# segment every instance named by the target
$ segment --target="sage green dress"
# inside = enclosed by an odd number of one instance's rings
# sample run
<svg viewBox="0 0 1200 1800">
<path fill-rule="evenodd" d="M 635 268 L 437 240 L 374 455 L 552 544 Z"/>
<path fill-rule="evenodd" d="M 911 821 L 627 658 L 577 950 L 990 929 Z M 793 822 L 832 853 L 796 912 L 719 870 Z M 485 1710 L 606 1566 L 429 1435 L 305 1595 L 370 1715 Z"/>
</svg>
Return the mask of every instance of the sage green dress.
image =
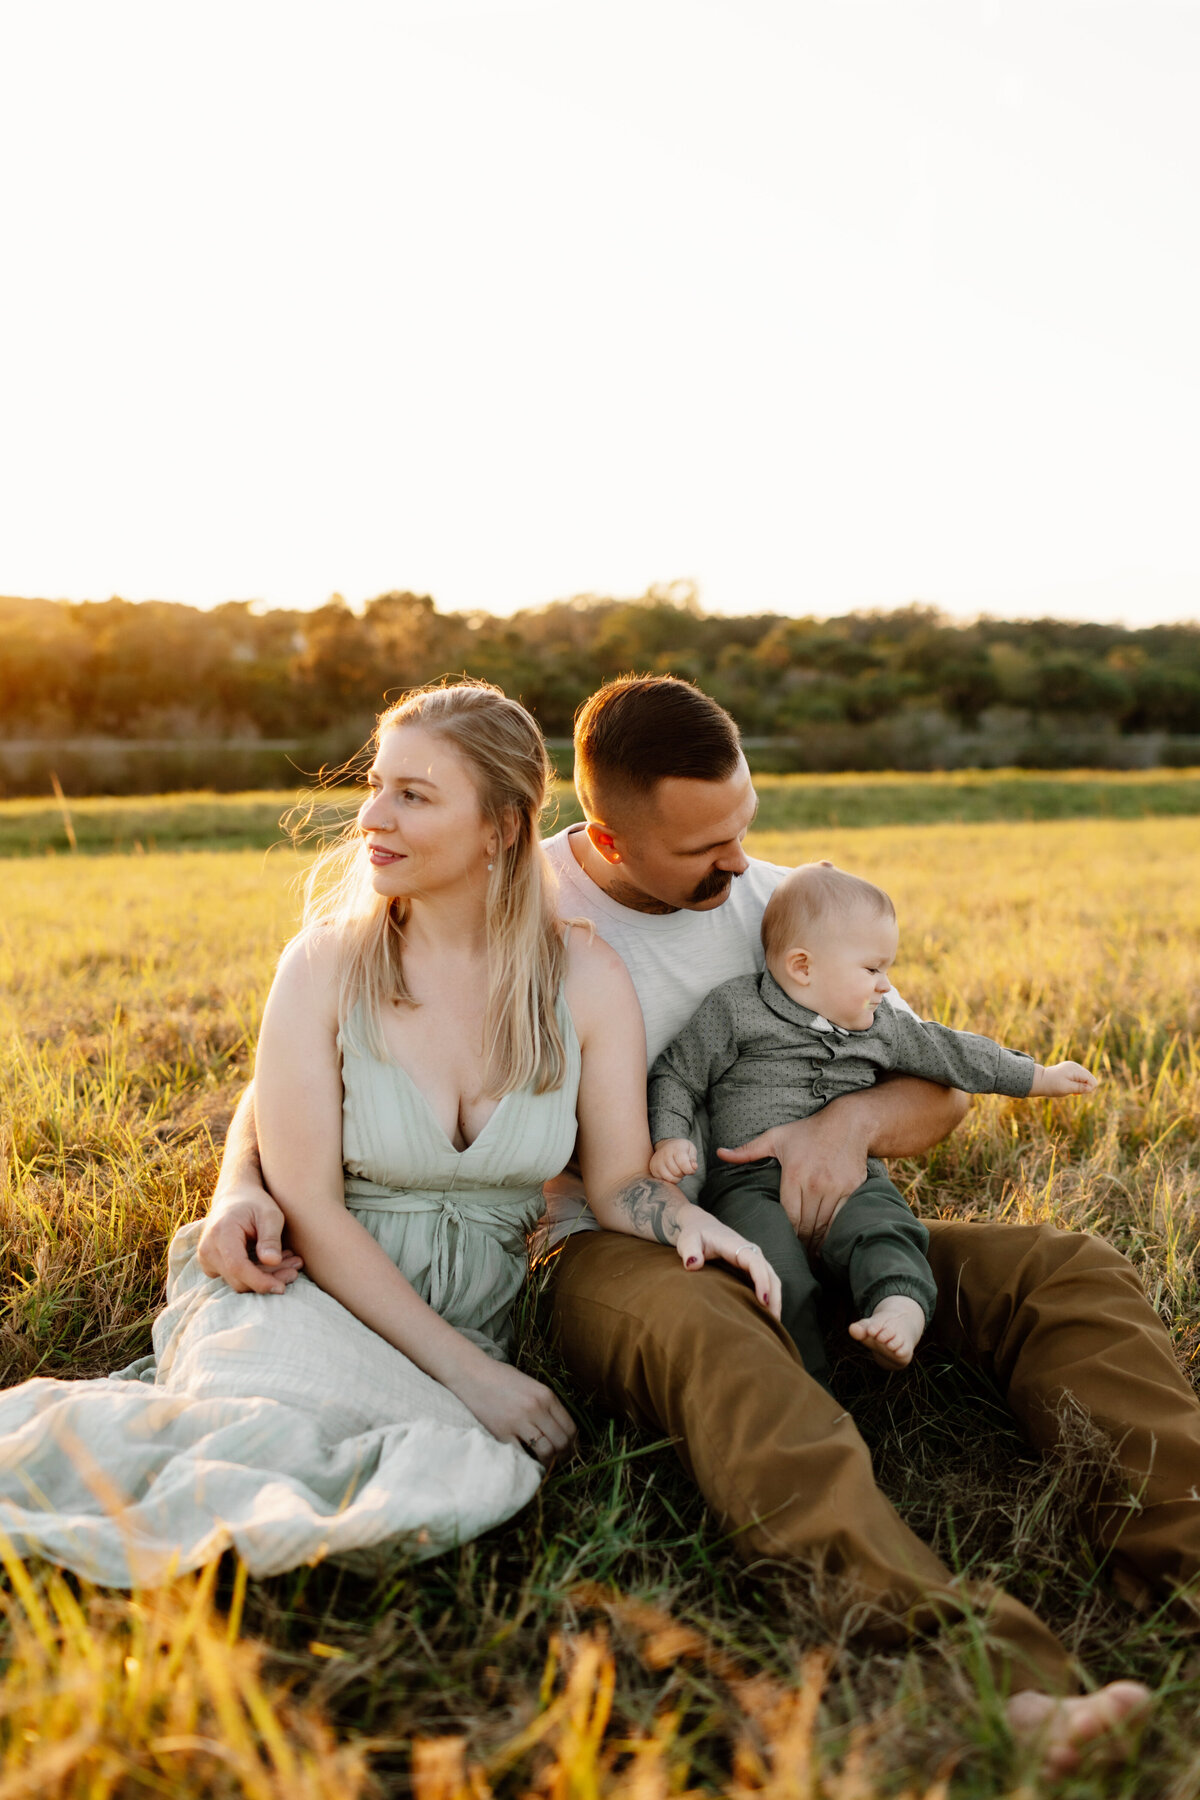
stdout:
<svg viewBox="0 0 1200 1800">
<path fill-rule="evenodd" d="M 370 1566 L 435 1554 L 509 1518 L 532 1498 L 542 1467 L 522 1449 L 495 1440 L 462 1402 L 302 1274 L 282 1295 L 239 1294 L 202 1271 L 196 1258 L 199 1224 L 181 1229 L 170 1247 L 166 1306 L 153 1325 L 153 1354 L 120 1375 L 91 1381 L 32 1380 L 0 1394 L 0 1526 L 21 1553 L 39 1555 L 108 1586 L 152 1585 L 235 1548 L 255 1576 L 275 1573 L 328 1556 Z M 527 1271 L 527 1234 L 542 1212 L 542 1182 L 565 1166 L 574 1147 L 580 1057 L 570 1013 L 561 997 L 557 1013 L 569 1057 L 566 1081 L 547 1095 L 523 1090 L 505 1096 L 470 1147 L 456 1151 L 409 1075 L 365 1051 L 354 1020 L 343 1037 L 345 1203 L 439 1314 L 497 1358 L 506 1354 L 512 1305 Z"/>
</svg>

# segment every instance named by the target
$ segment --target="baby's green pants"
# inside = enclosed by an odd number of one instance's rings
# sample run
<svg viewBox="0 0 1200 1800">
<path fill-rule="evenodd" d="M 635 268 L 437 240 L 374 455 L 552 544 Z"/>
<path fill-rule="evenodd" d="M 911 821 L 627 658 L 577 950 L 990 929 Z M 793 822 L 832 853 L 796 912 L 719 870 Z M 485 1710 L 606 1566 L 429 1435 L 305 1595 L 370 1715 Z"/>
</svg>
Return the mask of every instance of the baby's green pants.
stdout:
<svg viewBox="0 0 1200 1800">
<path fill-rule="evenodd" d="M 825 1292 L 849 1291 L 858 1317 L 867 1317 L 885 1296 L 903 1294 L 916 1300 L 931 1319 L 937 1291 L 926 1256 L 929 1235 L 892 1182 L 884 1176 L 871 1176 L 847 1198 L 827 1230 L 815 1270 L 779 1201 L 781 1172 L 778 1162 L 766 1160 L 748 1164 L 718 1164 L 709 1171 L 698 1204 L 761 1248 L 783 1285 L 782 1323 L 791 1336 L 810 1375 L 828 1389 L 829 1364 L 818 1310 Z"/>
</svg>

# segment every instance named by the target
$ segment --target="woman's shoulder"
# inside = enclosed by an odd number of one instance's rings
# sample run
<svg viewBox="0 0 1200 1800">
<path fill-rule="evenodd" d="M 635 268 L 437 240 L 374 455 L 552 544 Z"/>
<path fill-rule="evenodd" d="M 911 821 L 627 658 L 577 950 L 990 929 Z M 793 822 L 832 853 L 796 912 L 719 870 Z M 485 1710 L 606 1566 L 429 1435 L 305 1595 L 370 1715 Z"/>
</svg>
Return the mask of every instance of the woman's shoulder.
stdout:
<svg viewBox="0 0 1200 1800">
<path fill-rule="evenodd" d="M 626 967 L 621 957 L 598 933 L 590 920 L 568 920 L 562 920 L 560 925 L 566 948 L 568 981 L 575 974 L 585 980 L 601 979 L 618 973 L 628 979 Z"/>
<path fill-rule="evenodd" d="M 325 1001 L 332 999 L 335 1006 L 340 967 L 338 934 L 328 925 L 313 925 L 300 930 L 285 946 L 281 954 L 274 979 L 275 988 L 294 995 L 302 994 Z"/>
<path fill-rule="evenodd" d="M 564 994 L 581 1039 L 598 1013 L 631 1006 L 640 1013 L 631 978 L 620 955 L 596 933 L 590 922 L 572 923 L 568 921 L 563 924 L 567 955 Z"/>
</svg>

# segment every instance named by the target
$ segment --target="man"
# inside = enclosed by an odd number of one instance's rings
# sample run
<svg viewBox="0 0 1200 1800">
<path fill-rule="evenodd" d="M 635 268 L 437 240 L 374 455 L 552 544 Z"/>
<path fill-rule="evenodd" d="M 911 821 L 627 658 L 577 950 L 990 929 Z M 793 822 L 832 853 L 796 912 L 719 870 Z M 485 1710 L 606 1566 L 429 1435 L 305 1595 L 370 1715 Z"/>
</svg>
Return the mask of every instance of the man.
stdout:
<svg viewBox="0 0 1200 1800">
<path fill-rule="evenodd" d="M 550 1197 L 552 1327 L 572 1375 L 620 1411 L 671 1437 L 718 1519 L 747 1554 L 801 1561 L 840 1578 L 878 1636 L 930 1629 L 979 1603 L 907 1528 L 875 1485 L 869 1452 L 850 1418 L 806 1371 L 792 1342 L 735 1278 L 713 1268 L 690 1274 L 670 1248 L 590 1229 L 580 1196 L 564 1178 Z M 993 1375 L 1034 1443 L 1055 1444 L 1062 1400 L 1069 1395 L 1112 1440 L 1120 1472 L 1097 1481 L 1092 1514 L 1095 1541 L 1137 1593 L 1190 1581 L 1200 1570 L 1200 1410 L 1130 1264 L 1098 1239 L 1044 1227 L 931 1220 L 929 1257 L 941 1296 L 931 1334 Z M 742 844 L 757 804 L 733 720 L 698 690 L 670 678 L 628 679 L 605 686 L 582 708 L 576 727 L 576 785 L 588 823 L 558 834 L 546 847 L 560 878 L 563 916 L 587 916 L 627 963 L 643 1008 L 652 1059 L 716 983 L 761 967 L 760 914 L 782 871 L 746 857 Z M 966 1098 L 907 1076 L 833 1101 L 816 1115 L 764 1134 L 734 1153 L 733 1161 L 773 1156 L 782 1164 L 781 1201 L 799 1236 L 816 1246 L 843 1199 L 864 1180 L 871 1157 L 919 1154 L 947 1134 L 964 1115 Z M 1047 1695 L 1068 1693 L 1076 1681 L 1064 1648 L 1027 1609 L 1006 1595 L 992 1596 L 986 1625 L 996 1677 L 1016 1694 L 1009 1713 L 1017 1730 L 1051 1721 L 1059 1762 L 1146 1694 L 1129 1683 L 1056 1707 Z M 235 1286 L 279 1292 L 298 1264 L 279 1247 L 282 1216 L 260 1185 L 250 1104 L 235 1119 L 200 1260 Z"/>
</svg>

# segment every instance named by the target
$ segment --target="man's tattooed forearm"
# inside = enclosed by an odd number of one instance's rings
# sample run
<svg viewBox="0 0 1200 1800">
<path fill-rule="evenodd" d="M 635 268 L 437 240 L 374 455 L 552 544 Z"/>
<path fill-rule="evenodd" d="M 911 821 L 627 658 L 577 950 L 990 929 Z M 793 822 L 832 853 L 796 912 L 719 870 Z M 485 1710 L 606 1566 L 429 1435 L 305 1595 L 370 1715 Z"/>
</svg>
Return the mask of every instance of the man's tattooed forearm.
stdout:
<svg viewBox="0 0 1200 1800">
<path fill-rule="evenodd" d="M 649 1177 L 641 1177 L 625 1184 L 613 1197 L 615 1203 L 623 1208 L 633 1224 L 642 1231 L 649 1230 L 657 1241 L 665 1245 L 675 1244 L 679 1236 L 680 1226 L 677 1215 L 680 1197 L 678 1190 L 672 1186 Z"/>
</svg>

